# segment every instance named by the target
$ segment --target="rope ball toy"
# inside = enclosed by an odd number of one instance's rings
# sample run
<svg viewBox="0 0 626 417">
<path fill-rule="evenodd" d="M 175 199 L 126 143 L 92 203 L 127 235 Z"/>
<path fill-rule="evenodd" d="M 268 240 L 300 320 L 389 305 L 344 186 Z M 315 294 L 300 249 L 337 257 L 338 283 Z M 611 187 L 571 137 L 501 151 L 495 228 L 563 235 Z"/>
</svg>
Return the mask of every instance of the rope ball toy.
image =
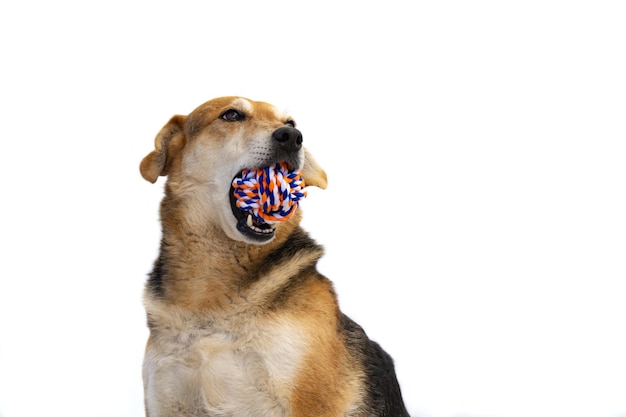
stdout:
<svg viewBox="0 0 626 417">
<path fill-rule="evenodd" d="M 262 223 L 274 224 L 286 221 L 295 213 L 301 199 L 306 198 L 305 184 L 299 172 L 289 171 L 287 164 L 282 162 L 275 165 L 255 170 L 242 170 L 241 177 L 237 177 L 233 180 L 234 194 L 236 201 L 236 206 L 240 209 L 249 213 Z"/>
</svg>

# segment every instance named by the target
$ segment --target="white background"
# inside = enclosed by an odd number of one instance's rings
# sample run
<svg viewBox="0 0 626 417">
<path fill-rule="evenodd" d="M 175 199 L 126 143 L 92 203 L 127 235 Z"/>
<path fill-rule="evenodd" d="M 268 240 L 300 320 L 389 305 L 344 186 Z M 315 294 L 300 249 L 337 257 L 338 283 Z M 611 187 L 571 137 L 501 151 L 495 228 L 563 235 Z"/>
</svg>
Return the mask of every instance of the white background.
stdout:
<svg viewBox="0 0 626 417">
<path fill-rule="evenodd" d="M 0 416 L 125 417 L 142 415 L 141 361 L 147 333 L 141 299 L 143 284 L 157 252 L 160 234 L 157 213 L 163 181 L 151 186 L 138 173 L 139 160 L 152 149 L 155 134 L 174 113 L 186 114 L 206 100 L 223 95 L 239 95 L 275 104 L 292 112 L 310 149 L 327 171 L 330 183 L 326 191 L 312 190 L 303 205 L 308 231 L 327 248 L 319 269 L 335 282 L 342 307 L 394 356 L 407 405 L 414 417 L 613 417 L 626 416 L 626 7 L 622 1 L 339 1 L 293 2 L 281 1 L 73 2 L 62 1 L 4 2 L 0 6 L 1 203 L 0 228 Z"/>
</svg>

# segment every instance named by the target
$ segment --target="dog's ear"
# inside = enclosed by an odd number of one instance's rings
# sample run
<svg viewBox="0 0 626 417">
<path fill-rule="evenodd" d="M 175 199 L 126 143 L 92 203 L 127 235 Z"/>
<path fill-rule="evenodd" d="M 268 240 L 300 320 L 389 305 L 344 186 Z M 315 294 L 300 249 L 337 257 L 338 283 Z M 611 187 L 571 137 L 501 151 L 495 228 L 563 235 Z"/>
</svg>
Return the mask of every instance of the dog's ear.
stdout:
<svg viewBox="0 0 626 417">
<path fill-rule="evenodd" d="M 149 153 L 140 163 L 140 171 L 143 178 L 152 183 L 156 182 L 159 175 L 163 176 L 167 175 L 171 162 L 184 146 L 186 141 L 184 127 L 186 120 L 186 116 L 177 115 L 172 117 L 156 136 L 155 141 L 155 150 Z"/>
<path fill-rule="evenodd" d="M 305 148 L 304 150 L 305 156 L 303 167 L 301 171 L 302 177 L 306 186 L 315 186 L 324 189 L 327 187 L 327 177 L 325 172 L 313 157 L 309 151 Z"/>
</svg>

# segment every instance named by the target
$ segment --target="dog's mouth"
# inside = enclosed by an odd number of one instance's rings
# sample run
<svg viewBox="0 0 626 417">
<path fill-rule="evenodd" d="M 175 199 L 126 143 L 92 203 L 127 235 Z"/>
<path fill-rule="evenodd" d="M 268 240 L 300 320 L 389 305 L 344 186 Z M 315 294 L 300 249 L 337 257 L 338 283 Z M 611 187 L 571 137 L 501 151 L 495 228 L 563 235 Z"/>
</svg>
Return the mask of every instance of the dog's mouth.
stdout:
<svg viewBox="0 0 626 417">
<path fill-rule="evenodd" d="M 229 193 L 230 203 L 233 214 L 237 221 L 237 228 L 239 232 L 253 240 L 262 243 L 270 241 L 274 237 L 275 233 L 276 225 L 263 222 L 259 220 L 248 211 L 245 211 L 236 206 L 237 199 L 234 192 L 235 188 L 231 185 Z M 233 179 L 241 176 L 241 172 L 237 175 Z"/>
</svg>

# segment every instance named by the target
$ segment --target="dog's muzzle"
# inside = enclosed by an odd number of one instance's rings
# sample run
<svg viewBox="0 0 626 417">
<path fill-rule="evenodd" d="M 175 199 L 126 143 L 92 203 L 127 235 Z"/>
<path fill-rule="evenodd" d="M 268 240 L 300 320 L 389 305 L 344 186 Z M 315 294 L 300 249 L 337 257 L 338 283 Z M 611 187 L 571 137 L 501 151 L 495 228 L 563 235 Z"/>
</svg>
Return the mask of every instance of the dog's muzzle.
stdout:
<svg viewBox="0 0 626 417">
<path fill-rule="evenodd" d="M 287 164 L 289 170 L 298 170 L 301 166 L 301 152 L 303 140 L 302 134 L 297 128 L 286 126 L 276 129 L 272 134 L 272 138 L 274 142 L 274 150 L 271 155 L 263 164 L 263 166 L 247 167 L 247 169 L 257 169 L 283 162 Z M 231 185 L 230 192 L 230 203 L 233 214 L 237 220 L 237 228 L 241 233 L 254 241 L 261 243 L 268 242 L 274 237 L 276 225 L 262 222 L 250 215 L 246 212 L 239 209 L 236 205 L 236 198 L 234 195 L 234 189 Z M 241 175 L 240 171 L 237 176 Z"/>
</svg>

